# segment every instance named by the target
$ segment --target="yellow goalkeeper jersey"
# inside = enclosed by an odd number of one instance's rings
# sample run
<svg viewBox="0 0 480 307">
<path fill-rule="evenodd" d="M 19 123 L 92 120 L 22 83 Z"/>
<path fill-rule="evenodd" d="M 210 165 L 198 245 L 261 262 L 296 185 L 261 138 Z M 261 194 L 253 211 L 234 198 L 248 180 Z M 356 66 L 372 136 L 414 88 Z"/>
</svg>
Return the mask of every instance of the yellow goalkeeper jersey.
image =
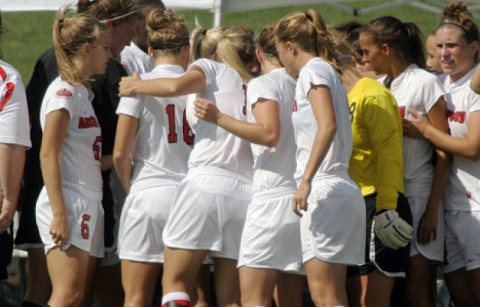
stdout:
<svg viewBox="0 0 480 307">
<path fill-rule="evenodd" d="M 364 196 L 376 193 L 377 210 L 396 208 L 398 193 L 404 193 L 403 174 L 402 141 L 402 120 L 395 99 L 387 88 L 376 80 L 369 78 L 361 78 L 348 94 L 348 99 L 353 138 L 353 149 L 349 166 L 349 173 L 352 179 L 358 183 Z"/>
</svg>

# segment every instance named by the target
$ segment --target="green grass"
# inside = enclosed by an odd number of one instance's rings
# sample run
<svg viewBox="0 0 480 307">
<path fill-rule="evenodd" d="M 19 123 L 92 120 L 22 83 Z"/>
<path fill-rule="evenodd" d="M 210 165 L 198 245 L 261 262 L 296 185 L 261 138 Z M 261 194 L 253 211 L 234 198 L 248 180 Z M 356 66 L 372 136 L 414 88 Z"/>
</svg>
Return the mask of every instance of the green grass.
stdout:
<svg viewBox="0 0 480 307">
<path fill-rule="evenodd" d="M 2 38 L 2 47 L 4 59 L 18 69 L 23 77 L 25 84 L 29 81 L 36 59 L 48 48 L 52 45 L 51 33 L 53 21 L 55 16 L 55 12 L 9 13 L 3 12 L 3 24 L 9 31 Z M 392 9 L 375 12 L 357 17 L 324 4 L 322 5 L 297 6 L 260 10 L 255 11 L 226 13 L 224 17 L 224 26 L 247 26 L 257 30 L 267 24 L 275 21 L 287 14 L 294 11 L 304 11 L 309 8 L 316 8 L 325 19 L 328 24 L 334 25 L 352 19 L 366 22 L 376 17 L 384 15 L 392 15 L 404 21 L 415 22 L 426 36 L 437 24 L 436 14 L 424 11 L 405 4 Z M 213 14 L 205 11 L 185 11 L 180 13 L 185 15 L 190 26 L 194 26 L 195 15 L 204 27 L 212 26 Z M 358 9 L 386 2 L 384 1 L 358 1 L 346 4 Z"/>
</svg>

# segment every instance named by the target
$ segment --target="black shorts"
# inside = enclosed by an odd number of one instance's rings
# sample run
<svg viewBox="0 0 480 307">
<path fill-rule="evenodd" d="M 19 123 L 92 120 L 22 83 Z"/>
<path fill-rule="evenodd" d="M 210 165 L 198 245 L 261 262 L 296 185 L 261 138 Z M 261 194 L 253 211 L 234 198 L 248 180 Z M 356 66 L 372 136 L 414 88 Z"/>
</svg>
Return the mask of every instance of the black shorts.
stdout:
<svg viewBox="0 0 480 307">
<path fill-rule="evenodd" d="M 0 280 L 3 280 L 8 278 L 7 266 L 10 264 L 12 258 L 13 248 L 13 240 L 11 228 L 10 229 L 6 231 L 2 234 L 0 236 Z"/>
<path fill-rule="evenodd" d="M 409 256 L 410 252 L 410 244 L 402 248 L 395 250 L 385 247 L 379 238 L 375 234 L 373 224 L 376 211 L 376 194 L 365 196 L 367 222 L 366 225 L 366 246 L 365 255 L 366 263 L 358 266 L 349 266 L 347 272 L 347 276 L 350 277 L 361 275 L 366 275 L 377 269 L 384 274 L 390 277 L 404 277 L 408 267 Z M 412 225 L 412 217 L 409 204 L 407 199 L 403 194 L 399 193 L 396 210 L 401 218 Z M 372 236 L 374 241 L 372 245 Z"/>
</svg>

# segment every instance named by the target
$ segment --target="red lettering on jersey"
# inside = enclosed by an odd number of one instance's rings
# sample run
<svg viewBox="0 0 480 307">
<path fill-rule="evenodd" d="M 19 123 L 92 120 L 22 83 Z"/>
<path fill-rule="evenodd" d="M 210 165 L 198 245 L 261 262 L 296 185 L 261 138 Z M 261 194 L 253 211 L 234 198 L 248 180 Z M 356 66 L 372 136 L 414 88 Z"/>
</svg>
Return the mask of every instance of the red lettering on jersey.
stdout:
<svg viewBox="0 0 480 307">
<path fill-rule="evenodd" d="M 453 122 L 464 123 L 465 121 L 466 116 L 466 112 L 462 111 L 460 112 L 452 112 L 449 117 L 449 121 Z"/>
<path fill-rule="evenodd" d="M 293 112 L 297 112 L 298 109 L 297 102 L 295 99 L 293 106 Z"/>
<path fill-rule="evenodd" d="M 10 99 L 12 97 L 15 86 L 13 82 L 9 82 L 5 84 L 5 88 L 6 86 L 5 95 L 3 99 L 0 103 L 0 111 L 2 111 L 4 107 Z M 0 70 L 0 75 L 2 70 L 4 72 L 3 70 L 0 66 L 1 72 Z M 3 75 L 2 76 L 3 78 Z"/>
<path fill-rule="evenodd" d="M 57 97 L 62 97 L 71 98 L 73 97 L 73 93 L 70 91 L 66 89 L 61 89 L 57 91 L 56 94 Z"/>
<path fill-rule="evenodd" d="M 399 108 L 400 114 L 402 118 L 405 118 L 406 108 L 405 106 L 400 106 Z"/>
<path fill-rule="evenodd" d="M 93 116 L 89 116 L 91 117 L 80 117 L 79 120 L 78 128 L 81 129 L 83 129 L 95 127 L 99 127 L 99 125 L 96 118 Z"/>
</svg>

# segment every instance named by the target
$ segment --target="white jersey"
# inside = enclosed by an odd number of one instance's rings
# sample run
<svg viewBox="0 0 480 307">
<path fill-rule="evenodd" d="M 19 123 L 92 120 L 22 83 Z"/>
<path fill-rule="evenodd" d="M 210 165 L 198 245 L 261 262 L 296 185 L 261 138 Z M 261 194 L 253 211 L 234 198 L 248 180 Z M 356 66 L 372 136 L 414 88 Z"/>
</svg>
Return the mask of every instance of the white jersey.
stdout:
<svg viewBox="0 0 480 307">
<path fill-rule="evenodd" d="M 398 77 L 394 79 L 390 87 L 391 92 L 396 100 L 401 114 L 402 118 L 409 118 L 408 110 L 411 109 L 423 116 L 427 116 L 429 111 L 444 94 L 444 92 L 439 81 L 438 77 L 420 68 L 415 64 L 410 64 Z M 413 186 L 414 183 L 417 188 L 420 183 L 422 187 L 428 193 L 431 187 L 434 167 L 432 162 L 433 150 L 433 145 L 429 141 L 422 139 L 415 139 L 404 136 L 403 141 L 404 175 L 406 189 Z M 406 191 L 407 195 L 410 192 Z"/>
<path fill-rule="evenodd" d="M 186 112 L 188 121 L 195 135 L 195 145 L 190 156 L 189 163 L 189 168 L 193 168 L 201 166 L 214 166 L 225 169 L 247 178 L 252 178 L 252 165 L 253 161 L 250 145 L 245 141 L 237 137 L 220 127 L 197 118 L 194 111 L 194 99 L 196 96 L 208 99 L 214 103 L 220 111 L 239 120 L 246 121 L 245 99 L 245 86 L 243 80 L 237 72 L 225 64 L 206 59 L 199 59 L 191 64 L 190 67 L 198 67 L 203 71 L 206 77 L 206 86 L 203 91 L 195 95 L 191 95 L 188 100 Z"/>
<path fill-rule="evenodd" d="M 154 61 L 149 57 L 149 55 L 142 50 L 134 43 L 130 41 L 130 45 L 126 46 L 122 51 L 120 55 L 121 57 L 121 62 L 128 74 L 131 75 L 135 72 L 137 72 L 141 75 L 150 72 L 154 69 L 155 65 Z"/>
<path fill-rule="evenodd" d="M 131 97 L 122 97 L 116 113 L 126 115 L 139 119 L 132 157 L 134 165 L 132 177 L 132 191 L 136 191 L 159 185 L 177 183 L 184 178 L 188 170 L 188 158 L 193 144 L 194 138 L 185 117 L 185 109 L 187 96 L 165 98 L 146 95 L 138 95 Z M 152 72 L 142 75 L 141 79 L 168 78 L 176 78 L 185 72 L 181 66 L 164 64 L 155 67 Z"/>
<path fill-rule="evenodd" d="M 294 174 L 296 165 L 295 160 L 296 146 L 294 141 L 294 137 L 292 119 L 292 112 L 295 99 L 295 80 L 287 74 L 285 68 L 278 68 L 267 74 L 254 79 L 249 82 L 247 92 L 247 113 L 249 122 L 256 122 L 252 112 L 253 105 L 257 103 L 260 98 L 276 101 L 279 109 L 280 129 L 280 138 L 278 144 L 273 148 L 252 143 L 251 145 L 254 158 L 254 167 L 253 188 L 255 192 L 278 187 L 295 187 Z"/>
<path fill-rule="evenodd" d="M 43 131 L 45 128 L 45 120 L 48 113 L 62 109 L 68 110 L 70 121 L 66 137 L 60 152 L 59 159 L 61 174 L 62 185 L 75 191 L 93 200 L 101 201 L 102 197 L 102 181 L 100 165 L 101 153 L 101 129 L 92 106 L 93 93 L 83 85 L 77 85 L 73 86 L 64 81 L 58 76 L 50 85 L 45 93 L 40 112 L 40 122 Z"/>
<path fill-rule="evenodd" d="M 345 91 L 338 74 L 332 66 L 320 58 L 313 58 L 301 70 L 297 81 L 296 90 L 296 105 L 292 116 L 294 127 L 297 150 L 296 156 L 297 166 L 295 176 L 296 181 L 301 180 L 306 166 L 317 130 L 317 123 L 308 98 L 308 93 L 313 85 L 324 85 L 328 87 L 332 97 L 337 127 L 337 131 L 329 149 L 315 176 L 318 178 L 322 173 L 341 172 L 347 172 L 348 165 L 352 150 L 352 134 L 347 99 Z"/>
<path fill-rule="evenodd" d="M 480 211 L 480 190 L 479 186 L 480 174 L 480 163 L 458 155 L 454 155 L 452 166 L 444 195 L 445 210 Z M 452 83 L 449 76 L 446 76 L 444 82 L 444 88 L 447 93 L 445 96 L 449 107 L 449 125 L 451 136 L 462 138 L 467 137 L 468 133 L 468 126 L 469 118 L 471 113 L 480 111 L 480 96 L 471 90 L 469 84 L 475 69 L 474 67 L 470 72 L 457 81 Z"/>
<path fill-rule="evenodd" d="M 17 70 L 7 63 L 0 60 L 0 125 L 2 128 L 0 134 L 0 143 L 22 145 L 29 148 L 31 147 L 30 132 L 30 128 L 28 108 L 25 90 L 21 77 Z"/>
</svg>

